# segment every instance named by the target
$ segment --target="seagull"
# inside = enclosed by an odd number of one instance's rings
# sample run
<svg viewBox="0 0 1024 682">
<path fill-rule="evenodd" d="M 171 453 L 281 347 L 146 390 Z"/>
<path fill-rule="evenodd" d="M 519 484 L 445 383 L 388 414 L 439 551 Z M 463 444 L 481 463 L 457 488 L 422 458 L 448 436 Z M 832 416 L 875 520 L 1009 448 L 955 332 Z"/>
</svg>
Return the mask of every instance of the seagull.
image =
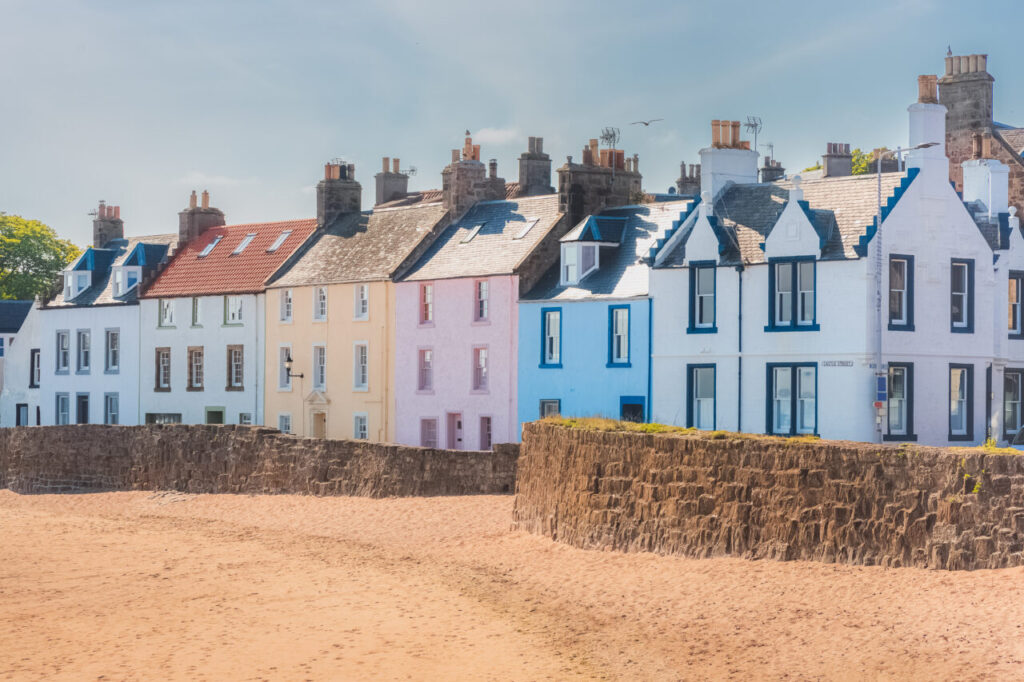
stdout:
<svg viewBox="0 0 1024 682">
<path fill-rule="evenodd" d="M 645 127 L 649 127 L 650 124 L 655 122 L 665 120 L 661 118 L 656 118 L 644 121 L 636 121 L 631 123 L 631 125 L 641 124 L 645 126 Z"/>
</svg>

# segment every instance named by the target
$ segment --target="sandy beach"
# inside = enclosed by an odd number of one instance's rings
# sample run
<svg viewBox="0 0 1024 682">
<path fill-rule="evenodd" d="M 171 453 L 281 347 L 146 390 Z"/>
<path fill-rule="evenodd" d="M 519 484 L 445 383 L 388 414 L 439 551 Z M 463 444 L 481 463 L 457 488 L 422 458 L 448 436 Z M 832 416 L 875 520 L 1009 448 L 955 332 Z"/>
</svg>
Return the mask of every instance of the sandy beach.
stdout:
<svg viewBox="0 0 1024 682">
<path fill-rule="evenodd" d="M 957 573 L 721 559 L 703 560 L 579 550 L 510 530 L 511 497 L 387 499 L 206 495 L 140 492 L 28 497 L 0 490 L 0 680 L 132 680 L 463 679 L 484 680 L 641 679 L 978 679 L 1024 679 L 1024 569 Z"/>
</svg>

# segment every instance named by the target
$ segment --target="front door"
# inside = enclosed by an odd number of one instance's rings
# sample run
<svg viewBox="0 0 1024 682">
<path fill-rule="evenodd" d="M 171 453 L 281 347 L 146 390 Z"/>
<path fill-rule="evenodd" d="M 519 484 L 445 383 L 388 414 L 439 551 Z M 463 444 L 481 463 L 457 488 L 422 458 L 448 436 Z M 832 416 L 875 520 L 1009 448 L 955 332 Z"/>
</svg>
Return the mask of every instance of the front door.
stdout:
<svg viewBox="0 0 1024 682">
<path fill-rule="evenodd" d="M 326 438 L 326 412 L 313 412 L 313 437 L 316 438 L 322 439 Z"/>
<path fill-rule="evenodd" d="M 463 421 L 461 413 L 447 413 L 447 448 L 453 450 L 461 450 L 463 447 Z"/>
<path fill-rule="evenodd" d="M 16 409 L 16 426 L 28 426 L 28 404 L 17 404 Z"/>
<path fill-rule="evenodd" d="M 88 394 L 78 394 L 76 398 L 76 424 L 89 424 L 89 398 Z"/>
</svg>

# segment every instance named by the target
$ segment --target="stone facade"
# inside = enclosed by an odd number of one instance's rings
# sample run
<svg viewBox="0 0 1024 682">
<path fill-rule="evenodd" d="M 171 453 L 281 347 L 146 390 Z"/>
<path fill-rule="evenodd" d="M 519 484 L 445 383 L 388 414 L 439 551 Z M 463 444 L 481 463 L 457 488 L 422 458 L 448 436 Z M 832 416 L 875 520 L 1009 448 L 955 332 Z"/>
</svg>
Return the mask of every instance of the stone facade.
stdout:
<svg viewBox="0 0 1024 682">
<path fill-rule="evenodd" d="M 358 213 L 361 209 L 361 185 L 355 179 L 355 164 L 335 163 L 325 164 L 325 177 L 317 184 L 317 219 L 319 228 L 323 229 L 329 226 L 340 216 L 351 213 Z"/>
<path fill-rule="evenodd" d="M 503 200 L 506 195 L 504 179 L 497 176 L 497 163 L 492 159 L 486 168 L 480 160 L 480 145 L 474 145 L 467 131 L 463 150 L 452 150 L 452 162 L 442 170 L 442 194 L 444 207 L 451 211 L 453 217 L 461 216 L 478 201 Z"/>
<path fill-rule="evenodd" d="M 679 436 L 587 431 L 542 423 L 525 424 L 516 488 L 514 526 L 579 547 L 652 552 L 696 557 L 731 556 L 785 560 L 799 559 L 858 565 L 910 566 L 946 569 L 978 569 L 1024 565 L 1024 456 L 974 449 L 949 450 L 908 445 L 897 447 L 853 443 L 700 433 Z"/>
<path fill-rule="evenodd" d="M 550 186 L 551 178 L 551 160 L 549 155 L 543 151 L 543 138 L 530 136 L 528 140 L 528 150 L 519 156 L 519 174 L 520 196 L 533 196 L 554 193 L 554 188 Z"/>
<path fill-rule="evenodd" d="M 640 199 L 642 178 L 637 154 L 628 160 L 623 150 L 599 149 L 598 140 L 592 138 L 582 152 L 582 163 L 574 163 L 571 156 L 558 171 L 559 212 L 567 215 L 570 228 L 587 216 L 600 212 L 602 208 L 638 203 Z"/>
<path fill-rule="evenodd" d="M 0 486 L 21 493 L 58 493 L 97 490 L 173 490 L 192 493 L 263 493 L 361 496 L 365 497 L 418 496 L 509 493 L 513 488 L 518 452 L 517 445 L 496 445 L 493 452 L 450 451 L 346 440 L 300 439 L 267 428 L 228 426 L 153 426 L 127 427 L 82 425 L 78 426 L 0 429 Z"/>
</svg>

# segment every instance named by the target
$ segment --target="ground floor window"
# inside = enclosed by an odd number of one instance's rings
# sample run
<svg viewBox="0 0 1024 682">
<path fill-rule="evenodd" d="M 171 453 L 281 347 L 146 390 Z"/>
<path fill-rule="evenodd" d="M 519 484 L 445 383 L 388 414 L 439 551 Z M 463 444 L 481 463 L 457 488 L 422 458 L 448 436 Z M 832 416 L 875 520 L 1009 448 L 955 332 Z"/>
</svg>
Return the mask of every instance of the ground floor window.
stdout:
<svg viewBox="0 0 1024 682">
<path fill-rule="evenodd" d="M 239 414 L 239 425 L 252 425 L 252 417 L 251 413 L 245 412 Z"/>
<path fill-rule="evenodd" d="M 179 413 L 146 413 L 145 418 L 145 423 L 148 425 L 171 424 L 178 424 L 182 423 L 182 415 Z"/>
<path fill-rule="evenodd" d="M 76 424 L 89 424 L 89 394 L 85 393 L 80 393 L 76 395 Z"/>
<path fill-rule="evenodd" d="M 687 426 L 703 430 L 714 430 L 716 419 L 715 390 L 716 368 L 712 363 L 707 365 L 688 365 L 688 379 L 687 387 L 688 399 Z"/>
<path fill-rule="evenodd" d="M 884 440 L 912 440 L 916 437 L 913 434 L 913 365 L 909 363 L 889 363 L 888 378 L 888 392 L 886 410 L 887 434 Z"/>
<path fill-rule="evenodd" d="M 949 440 L 971 440 L 973 436 L 973 366 L 967 365 L 951 364 L 949 378 Z"/>
<path fill-rule="evenodd" d="M 816 418 L 817 412 L 817 380 L 815 363 L 768 363 L 767 370 L 768 417 L 766 430 L 770 433 L 781 435 L 814 434 L 817 430 Z"/>
<path fill-rule="evenodd" d="M 540 418 L 544 418 L 549 417 L 561 415 L 560 400 L 556 399 L 540 399 L 539 414 Z"/>
<path fill-rule="evenodd" d="M 1022 425 L 1022 382 L 1024 378 L 1024 370 L 1018 369 L 1006 369 L 1004 373 L 1004 389 L 1003 400 L 1004 422 L 1004 438 L 1011 441 L 1020 429 Z"/>
<path fill-rule="evenodd" d="M 283 433 L 291 433 L 292 431 L 291 415 L 282 413 L 278 415 L 278 430 Z"/>
<path fill-rule="evenodd" d="M 492 418 L 489 416 L 482 416 L 480 419 L 480 450 L 490 450 L 492 447 Z"/>
<path fill-rule="evenodd" d="M 225 412 L 223 408 L 206 408 L 206 415 L 205 424 L 225 424 Z"/>
<path fill-rule="evenodd" d="M 368 415 L 365 413 L 356 413 L 354 416 L 354 439 L 368 439 Z"/>
<path fill-rule="evenodd" d="M 27 426 L 29 419 L 29 409 L 28 404 L 21 403 L 16 405 L 16 426 Z"/>
<path fill-rule="evenodd" d="M 624 421 L 641 423 L 645 421 L 645 402 L 643 396 L 624 396 L 620 398 L 620 419 Z"/>
<path fill-rule="evenodd" d="M 114 425 L 119 424 L 119 395 L 116 393 L 108 393 L 104 395 L 104 424 Z"/>
<path fill-rule="evenodd" d="M 433 448 L 438 448 L 438 422 L 437 418 L 427 418 L 420 421 L 420 437 L 422 447 Z"/>
</svg>

